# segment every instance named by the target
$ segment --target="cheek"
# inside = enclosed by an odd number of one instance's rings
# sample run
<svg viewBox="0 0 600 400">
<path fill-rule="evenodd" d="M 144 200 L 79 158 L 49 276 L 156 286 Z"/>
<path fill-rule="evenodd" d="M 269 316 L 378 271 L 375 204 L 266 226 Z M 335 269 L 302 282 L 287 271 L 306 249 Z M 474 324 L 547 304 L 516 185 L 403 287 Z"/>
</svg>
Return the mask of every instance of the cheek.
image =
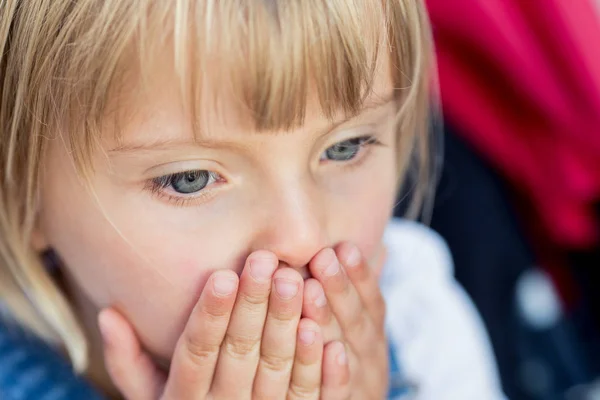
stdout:
<svg viewBox="0 0 600 400">
<path fill-rule="evenodd" d="M 186 255 L 186 243 L 176 246 L 165 246 L 156 238 L 141 234 L 133 235 L 130 229 L 127 233 L 128 243 L 110 226 L 100 219 L 95 220 L 86 212 L 88 224 L 74 231 L 72 225 L 58 224 L 54 221 L 48 221 L 51 226 L 58 227 L 51 230 L 53 234 L 52 245 L 62 258 L 66 269 L 65 273 L 76 286 L 98 309 L 108 306 L 113 306 L 119 309 L 134 327 L 141 340 L 152 352 L 164 357 L 168 356 L 186 322 L 188 315 L 198 298 L 212 269 L 198 260 L 193 260 Z M 152 250 L 143 250 L 143 257 L 135 243 L 155 244 Z M 151 229 L 142 229 L 143 232 L 151 232 Z M 53 214 L 60 219 L 60 213 Z"/>
<path fill-rule="evenodd" d="M 363 184 L 359 185 L 358 189 L 351 192 L 347 192 L 343 198 L 337 199 L 335 207 L 331 209 L 330 214 L 335 221 L 336 232 L 335 241 L 348 240 L 356 244 L 367 259 L 371 259 L 380 248 L 384 231 L 392 214 L 393 208 L 396 198 L 396 187 L 397 175 L 393 167 L 395 158 L 390 153 L 386 157 L 382 157 L 370 168 L 371 172 L 371 178 L 364 176 L 362 180 Z M 375 174 L 371 171 L 379 171 Z"/>
<path fill-rule="evenodd" d="M 388 187 L 383 190 L 375 191 L 365 195 L 361 200 L 363 207 L 356 209 L 354 215 L 356 222 L 356 226 L 353 237 L 348 239 L 354 241 L 367 259 L 371 259 L 378 250 L 381 244 L 384 231 L 390 219 L 395 195 L 394 190 Z"/>
<path fill-rule="evenodd" d="M 210 235 L 200 229 L 191 233 L 150 215 L 147 207 L 133 207 L 126 202 L 111 201 L 111 197 L 101 184 L 94 186 L 104 210 L 99 208 L 79 182 L 74 174 L 60 174 L 61 178 L 44 186 L 42 196 L 44 207 L 40 216 L 41 224 L 50 244 L 63 259 L 65 274 L 76 290 L 89 299 L 96 309 L 108 306 L 115 306 L 125 315 L 148 350 L 162 358 L 168 359 L 180 334 L 212 271 L 219 268 L 239 269 L 239 262 L 234 243 L 239 242 L 231 232 Z M 218 241 L 214 237 L 228 237 L 227 252 L 223 241 Z M 65 167 L 61 171 L 70 171 Z"/>
</svg>

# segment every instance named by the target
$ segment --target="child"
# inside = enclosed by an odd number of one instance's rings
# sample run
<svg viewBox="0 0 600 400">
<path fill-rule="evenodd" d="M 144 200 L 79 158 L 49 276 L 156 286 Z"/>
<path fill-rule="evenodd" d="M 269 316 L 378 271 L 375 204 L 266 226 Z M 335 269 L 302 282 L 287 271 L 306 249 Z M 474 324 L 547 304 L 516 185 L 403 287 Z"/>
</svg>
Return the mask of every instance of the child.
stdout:
<svg viewBox="0 0 600 400">
<path fill-rule="evenodd" d="M 0 206 L 1 299 L 5 310 L 0 329 L 0 395 L 9 399 L 89 399 L 102 397 L 137 399 L 271 398 L 374 399 L 412 395 L 420 399 L 501 399 L 491 355 L 475 312 L 451 277 L 450 259 L 443 244 L 423 226 L 389 220 L 399 186 L 415 158 L 425 172 L 431 67 L 430 31 L 420 0 L 306 0 L 15 0 L 2 3 L 0 14 L 1 81 L 0 140 L 1 189 Z M 57 355 L 64 351 L 78 376 Z M 427 173 L 416 175 L 424 185 Z"/>
</svg>

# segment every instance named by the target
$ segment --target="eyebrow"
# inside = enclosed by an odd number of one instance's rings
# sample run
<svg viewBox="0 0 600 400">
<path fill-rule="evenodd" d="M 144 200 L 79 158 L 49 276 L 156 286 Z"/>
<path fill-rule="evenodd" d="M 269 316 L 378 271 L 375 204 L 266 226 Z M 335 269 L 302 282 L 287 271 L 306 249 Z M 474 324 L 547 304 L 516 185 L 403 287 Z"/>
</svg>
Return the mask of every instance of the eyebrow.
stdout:
<svg viewBox="0 0 600 400">
<path fill-rule="evenodd" d="M 107 154 L 114 154 L 129 153 L 139 151 L 164 150 L 169 148 L 189 146 L 192 145 L 197 147 L 212 148 L 239 148 L 244 147 L 237 142 L 220 139 L 214 139 L 200 133 L 192 139 L 166 139 L 153 141 L 149 143 L 123 143 L 109 150 Z M 342 125 L 368 112 L 383 108 L 391 103 L 397 101 L 396 97 L 393 95 L 377 100 L 379 101 L 373 101 L 363 107 L 355 114 L 331 124 L 324 131 L 323 135 L 327 134 Z"/>
</svg>

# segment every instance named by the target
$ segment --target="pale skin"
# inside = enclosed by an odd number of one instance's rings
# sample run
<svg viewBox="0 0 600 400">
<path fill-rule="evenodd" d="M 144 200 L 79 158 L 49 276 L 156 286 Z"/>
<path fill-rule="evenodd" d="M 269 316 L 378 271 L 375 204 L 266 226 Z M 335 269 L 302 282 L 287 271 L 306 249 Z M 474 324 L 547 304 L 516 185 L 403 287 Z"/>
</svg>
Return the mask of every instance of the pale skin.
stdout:
<svg viewBox="0 0 600 400">
<path fill-rule="evenodd" d="M 384 329 L 384 304 L 376 279 L 383 260 L 382 235 L 393 206 L 397 176 L 395 110 L 389 60 L 381 60 L 373 90 L 360 114 L 349 119 L 339 114 L 333 121 L 323 116 L 318 101 L 310 96 L 304 125 L 282 133 L 254 132 L 247 117 L 233 106 L 224 117 L 211 119 L 210 133 L 194 143 L 185 104 L 174 88 L 178 88 L 172 64 L 158 59 L 149 89 L 127 92 L 123 103 L 122 140 L 116 143 L 108 133 L 94 161 L 95 170 L 91 183 L 95 197 L 83 187 L 60 139 L 52 142 L 45 158 L 42 178 L 40 222 L 35 242 L 38 247 L 53 247 L 64 261 L 67 289 L 91 339 L 91 379 L 108 393 L 119 392 L 128 399 L 278 398 L 341 399 L 385 398 L 387 390 L 387 346 Z M 181 193 L 181 186 L 198 183 L 192 180 L 163 180 L 157 190 L 158 178 L 191 171 L 205 171 L 206 185 L 194 193 Z M 95 321 L 99 311 L 104 340 Z"/>
</svg>

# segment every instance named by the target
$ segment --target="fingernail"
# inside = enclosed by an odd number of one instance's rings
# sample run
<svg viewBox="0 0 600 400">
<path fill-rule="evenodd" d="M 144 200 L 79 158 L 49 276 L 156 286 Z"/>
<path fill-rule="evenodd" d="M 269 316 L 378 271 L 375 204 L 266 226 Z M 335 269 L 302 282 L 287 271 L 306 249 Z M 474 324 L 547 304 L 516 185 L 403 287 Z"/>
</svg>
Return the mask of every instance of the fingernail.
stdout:
<svg viewBox="0 0 600 400">
<path fill-rule="evenodd" d="M 236 279 L 229 275 L 229 274 L 217 272 L 214 276 L 213 281 L 213 289 L 215 294 L 222 297 L 227 296 L 233 293 L 236 287 Z"/>
<path fill-rule="evenodd" d="M 275 279 L 275 287 L 277 292 L 281 298 L 286 299 L 290 299 L 294 297 L 298 292 L 298 283 L 294 281 L 290 280 L 282 279 Z"/>
<path fill-rule="evenodd" d="M 313 298 L 313 302 L 316 306 L 320 308 L 325 306 L 327 304 L 327 300 L 324 292 L 322 287 L 320 286 L 316 288 L 317 292 Z"/>
<path fill-rule="evenodd" d="M 310 345 L 314 343 L 315 341 L 316 336 L 316 332 L 311 330 L 300 330 L 299 334 L 298 334 L 300 342 L 305 345 Z"/>
<path fill-rule="evenodd" d="M 349 248 L 346 259 L 346 265 L 344 265 L 348 268 L 353 268 L 358 266 L 361 258 L 360 253 L 357 247 L 353 245 Z"/>
<path fill-rule="evenodd" d="M 109 317 L 106 310 L 103 310 L 99 313 L 98 318 L 98 326 L 103 340 L 106 344 L 110 344 L 110 324 Z"/>
<path fill-rule="evenodd" d="M 250 274 L 256 281 L 261 282 L 266 282 L 271 278 L 273 273 L 277 266 L 277 264 L 274 260 L 265 258 L 257 258 L 249 260 Z"/>
<path fill-rule="evenodd" d="M 341 346 L 341 350 L 336 359 L 338 365 L 346 365 L 347 363 L 347 357 L 345 347 L 342 343 Z"/>
<path fill-rule="evenodd" d="M 327 276 L 332 276 L 337 274 L 340 270 L 339 263 L 334 251 L 332 249 L 328 249 L 325 251 L 327 255 L 322 257 L 324 258 L 323 263 L 328 266 L 322 272 Z"/>
</svg>

